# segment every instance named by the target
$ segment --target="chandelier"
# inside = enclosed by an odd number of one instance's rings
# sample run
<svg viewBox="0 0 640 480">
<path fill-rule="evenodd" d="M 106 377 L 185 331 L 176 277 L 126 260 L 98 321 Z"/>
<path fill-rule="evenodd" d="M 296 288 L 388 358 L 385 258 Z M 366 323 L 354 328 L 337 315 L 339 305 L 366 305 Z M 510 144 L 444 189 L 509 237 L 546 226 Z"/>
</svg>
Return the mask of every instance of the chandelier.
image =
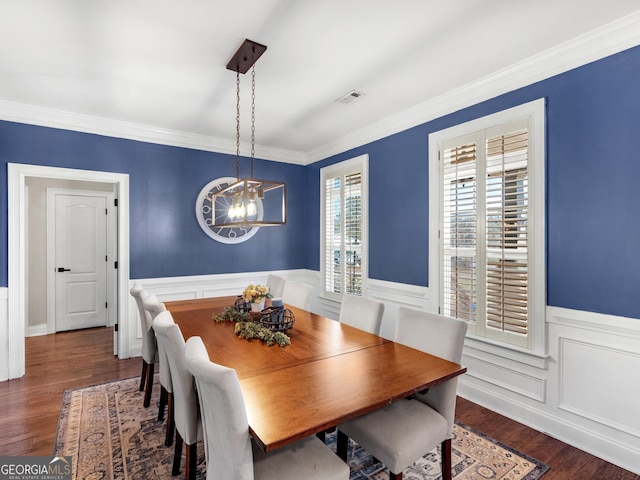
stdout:
<svg viewBox="0 0 640 480">
<path fill-rule="evenodd" d="M 227 200 L 222 203 L 227 207 L 226 215 L 213 215 L 216 227 L 240 228 L 282 225 L 286 223 L 286 188 L 285 183 L 254 178 L 255 145 L 255 63 L 268 47 L 246 39 L 228 63 L 226 69 L 236 71 L 236 180 L 213 194 L 223 200 Z M 241 179 L 240 172 L 240 74 L 245 74 L 251 67 L 252 73 L 251 106 L 251 143 L 250 176 Z M 213 205 L 221 203 L 213 201 Z"/>
</svg>

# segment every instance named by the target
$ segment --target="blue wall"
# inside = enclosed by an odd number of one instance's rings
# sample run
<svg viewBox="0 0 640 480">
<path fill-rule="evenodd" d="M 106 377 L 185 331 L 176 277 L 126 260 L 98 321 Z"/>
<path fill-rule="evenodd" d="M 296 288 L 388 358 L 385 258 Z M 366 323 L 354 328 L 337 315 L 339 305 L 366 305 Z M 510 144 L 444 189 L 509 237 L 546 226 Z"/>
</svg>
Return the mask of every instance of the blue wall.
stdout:
<svg viewBox="0 0 640 480">
<path fill-rule="evenodd" d="M 288 198 L 287 225 L 279 228 L 263 227 L 253 238 L 239 245 L 227 245 L 215 241 L 202 232 L 195 217 L 195 202 L 200 190 L 210 181 L 221 176 L 235 176 L 235 156 L 200 151 L 7 122 L 0 122 L 0 209 L 4 214 L 4 221 L 0 222 L 0 285 L 7 286 L 7 194 L 6 187 L 7 163 L 21 163 L 123 173 L 130 174 L 130 270 L 132 279 L 267 270 L 305 268 L 305 253 L 299 240 L 304 237 L 305 202 L 304 167 L 257 160 L 255 166 L 255 177 L 286 181 Z M 243 159 L 241 172 L 248 173 L 249 159 Z"/>
<path fill-rule="evenodd" d="M 547 298 L 550 305 L 640 319 L 640 211 L 640 161 L 636 139 L 640 130 L 640 46 L 613 56 L 473 106 L 397 134 L 351 150 L 306 167 L 262 161 L 256 163 L 256 177 L 286 180 L 288 197 L 288 224 L 284 227 L 261 229 L 256 236 L 241 245 L 226 245 L 213 241 L 201 231 L 194 216 L 194 203 L 200 189 L 211 179 L 235 174 L 232 156 L 0 121 L 0 211 L 7 213 L 6 162 L 13 162 L 128 173 L 130 177 L 131 209 L 131 278 L 159 277 L 279 269 L 319 269 L 319 168 L 366 153 L 370 156 L 370 277 L 382 280 L 428 286 L 428 133 L 543 97 L 547 100 Z M 0 223 L 0 286 L 7 286 L 7 220 Z"/>
<path fill-rule="evenodd" d="M 370 155 L 370 255 L 369 276 L 376 279 L 428 286 L 428 135 L 433 132 L 539 98 L 546 98 L 547 110 L 546 208 L 547 218 L 547 301 L 550 305 L 640 319 L 640 159 L 638 141 L 640 134 L 640 46 L 624 52 L 462 110 L 389 137 L 332 157 L 307 167 L 307 181 L 311 195 L 309 202 L 319 212 L 319 172 L 321 167 L 366 153 Z M 317 215 L 309 224 L 307 268 L 319 270 L 319 219 Z"/>
</svg>

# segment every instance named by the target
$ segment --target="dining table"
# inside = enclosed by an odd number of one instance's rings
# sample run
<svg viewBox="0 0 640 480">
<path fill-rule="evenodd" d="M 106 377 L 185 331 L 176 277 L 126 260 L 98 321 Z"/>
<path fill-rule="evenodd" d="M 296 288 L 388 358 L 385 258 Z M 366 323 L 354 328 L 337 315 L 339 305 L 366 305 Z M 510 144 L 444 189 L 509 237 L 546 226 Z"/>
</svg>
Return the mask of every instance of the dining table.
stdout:
<svg viewBox="0 0 640 480">
<path fill-rule="evenodd" d="M 237 297 L 227 296 L 165 302 L 166 307 L 180 328 L 185 339 L 199 335 L 205 344 L 211 361 L 234 369 L 239 379 L 246 406 L 250 432 L 256 443 L 267 453 L 310 435 L 322 433 L 346 421 L 420 392 L 464 373 L 466 368 L 458 364 L 364 331 L 326 317 L 289 305 L 284 305 L 294 316 L 293 326 L 286 331 L 291 343 L 283 347 L 276 344 L 270 346 L 257 339 L 246 340 L 234 334 L 235 324 L 229 321 L 216 321 L 214 317 L 235 304 Z"/>
</svg>

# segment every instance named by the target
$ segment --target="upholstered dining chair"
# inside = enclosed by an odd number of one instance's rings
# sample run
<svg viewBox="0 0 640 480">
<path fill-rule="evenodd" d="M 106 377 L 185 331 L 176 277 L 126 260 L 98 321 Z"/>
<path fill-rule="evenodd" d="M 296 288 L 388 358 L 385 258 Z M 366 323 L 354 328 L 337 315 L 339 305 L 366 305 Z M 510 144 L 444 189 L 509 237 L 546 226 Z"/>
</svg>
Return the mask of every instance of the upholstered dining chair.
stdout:
<svg viewBox="0 0 640 480">
<path fill-rule="evenodd" d="M 384 309 L 384 303 L 365 297 L 347 294 L 343 294 L 339 318 L 340 322 L 379 336 Z"/>
<path fill-rule="evenodd" d="M 338 455 L 346 461 L 348 436 L 354 439 L 358 444 L 383 463 L 390 470 L 390 479 L 401 479 L 403 470 L 440 444 L 442 456 L 442 480 L 451 480 L 451 440 L 453 432 L 458 376 L 429 389 L 426 393 L 417 394 L 411 399 L 403 399 L 338 426 Z M 400 307 L 395 332 L 395 341 L 453 362 L 460 363 L 467 325 L 464 321 L 436 314 Z"/>
<path fill-rule="evenodd" d="M 186 341 L 185 358 L 187 367 L 195 379 L 203 422 L 207 469 L 207 480 L 227 479 L 231 480 L 270 479 L 286 480 L 349 479 L 349 467 L 319 440 L 313 436 L 306 438 L 267 454 L 253 443 L 250 435 L 245 402 L 235 370 L 211 362 L 206 349 L 200 337 L 191 337 Z"/>
<path fill-rule="evenodd" d="M 157 349 L 156 338 L 152 326 L 152 320 L 144 308 L 144 301 L 149 295 L 140 284 L 135 283 L 130 290 L 130 294 L 134 297 L 137 305 L 142 334 L 142 346 L 141 350 L 142 362 L 142 366 L 141 379 L 139 389 L 141 391 L 145 390 L 143 403 L 145 407 L 149 407 L 153 381 L 155 364 L 157 360 Z"/>
<path fill-rule="evenodd" d="M 173 391 L 170 370 L 166 353 L 162 345 L 157 343 L 157 355 L 159 367 L 159 380 L 161 388 L 158 410 L 158 421 L 163 421 L 165 409 L 167 410 L 167 418 L 165 438 L 165 446 L 171 446 L 173 442 L 173 435 L 175 429 L 173 419 Z M 143 302 L 143 307 L 150 316 L 152 321 L 161 312 L 166 310 L 165 305 L 157 299 L 156 295 L 153 294 L 146 297 Z"/>
<path fill-rule="evenodd" d="M 184 442 L 186 451 L 185 480 L 194 480 L 196 475 L 197 449 L 197 442 L 203 439 L 202 425 L 198 408 L 198 401 L 193 377 L 187 368 L 185 362 L 185 340 L 179 327 L 174 321 L 170 311 L 162 311 L 154 318 L 153 325 L 159 345 L 163 347 L 167 355 L 173 387 L 173 414 L 176 431 L 175 445 L 172 475 L 179 475 L 181 459 Z"/>
<path fill-rule="evenodd" d="M 311 295 L 313 290 L 311 286 L 298 282 L 286 280 L 283 289 L 282 295 L 283 303 L 308 311 L 310 309 Z"/>
<path fill-rule="evenodd" d="M 285 279 L 277 275 L 273 274 L 269 274 L 267 280 L 267 285 L 271 294 L 275 298 L 281 298 L 283 293 L 283 289 L 286 281 Z"/>
</svg>

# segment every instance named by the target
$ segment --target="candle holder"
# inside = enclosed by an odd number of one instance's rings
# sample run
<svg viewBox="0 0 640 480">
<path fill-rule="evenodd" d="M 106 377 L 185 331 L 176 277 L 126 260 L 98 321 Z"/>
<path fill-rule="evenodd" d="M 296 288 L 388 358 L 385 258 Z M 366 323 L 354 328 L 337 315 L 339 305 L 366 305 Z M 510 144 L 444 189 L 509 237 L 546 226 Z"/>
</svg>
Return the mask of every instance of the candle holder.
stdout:
<svg viewBox="0 0 640 480">
<path fill-rule="evenodd" d="M 258 321 L 265 327 L 273 331 L 285 331 L 293 327 L 295 320 L 293 313 L 288 309 L 281 306 L 279 307 L 270 306 L 261 311 L 261 315 Z"/>
</svg>

